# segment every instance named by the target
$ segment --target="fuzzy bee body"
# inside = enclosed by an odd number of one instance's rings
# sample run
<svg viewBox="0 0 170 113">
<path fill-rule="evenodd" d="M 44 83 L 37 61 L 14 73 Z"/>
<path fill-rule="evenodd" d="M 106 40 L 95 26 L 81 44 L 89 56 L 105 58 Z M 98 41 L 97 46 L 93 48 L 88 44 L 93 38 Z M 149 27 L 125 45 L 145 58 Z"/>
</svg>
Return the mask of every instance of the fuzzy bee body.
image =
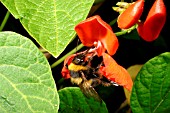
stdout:
<svg viewBox="0 0 170 113">
<path fill-rule="evenodd" d="M 74 57 L 72 61 L 67 67 L 69 71 L 70 77 L 71 82 L 74 84 L 78 85 L 83 93 L 88 97 L 92 97 L 96 99 L 96 100 L 101 102 L 101 99 L 97 92 L 95 91 L 94 87 L 95 87 L 101 84 L 108 87 L 108 86 L 113 85 L 112 83 L 98 72 L 99 68 L 98 68 L 101 63 L 102 63 L 102 59 L 100 59 L 94 55 L 90 53 L 91 57 L 87 58 L 88 51 L 83 53 L 79 54 Z M 100 62 L 95 64 L 96 61 L 98 61 Z"/>
</svg>

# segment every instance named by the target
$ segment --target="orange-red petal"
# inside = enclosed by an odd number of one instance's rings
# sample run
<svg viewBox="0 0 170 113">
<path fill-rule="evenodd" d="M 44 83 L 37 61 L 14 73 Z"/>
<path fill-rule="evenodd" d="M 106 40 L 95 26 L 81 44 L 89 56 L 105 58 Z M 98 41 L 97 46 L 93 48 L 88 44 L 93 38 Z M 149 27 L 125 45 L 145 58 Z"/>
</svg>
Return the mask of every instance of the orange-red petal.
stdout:
<svg viewBox="0 0 170 113">
<path fill-rule="evenodd" d="M 72 62 L 73 58 L 78 54 L 73 54 L 69 56 L 64 60 L 64 66 L 66 66 L 66 63 L 68 65 Z"/>
<path fill-rule="evenodd" d="M 103 53 L 103 61 L 105 66 L 103 70 L 104 72 L 102 73 L 106 73 L 103 75 L 110 80 L 115 82 L 120 85 L 124 87 L 130 91 L 131 91 L 133 84 L 130 74 L 121 66 L 117 64 L 115 60 L 109 55 L 105 53 Z"/>
<path fill-rule="evenodd" d="M 67 79 L 70 78 L 70 74 L 68 69 L 64 66 L 62 69 L 61 73 L 63 78 Z"/>
<path fill-rule="evenodd" d="M 152 7 L 151 8 L 145 21 L 142 25 L 141 22 L 138 26 L 138 30 L 137 28 L 139 34 L 144 40 L 150 42 L 148 41 L 153 41 L 158 38 L 159 35 L 165 23 L 166 19 L 166 8 L 164 4 L 163 0 L 156 0 Z"/>
<path fill-rule="evenodd" d="M 100 41 L 104 47 L 108 52 L 111 55 L 115 54 L 115 53 L 117 49 L 119 44 L 118 45 L 118 40 L 116 36 L 113 32 L 111 27 L 105 22 L 100 18 L 101 17 L 97 15 L 92 17 L 91 17 L 82 22 L 75 26 L 75 30 L 80 39 L 84 46 L 88 46 L 89 47 L 94 45 L 94 42 L 96 42 Z"/>
<path fill-rule="evenodd" d="M 143 11 L 144 4 L 144 0 L 139 0 L 129 6 L 124 12 L 120 14 L 117 21 L 118 23 L 118 27 L 122 29 L 126 29 L 131 27 L 138 22 L 139 19 Z"/>
<path fill-rule="evenodd" d="M 96 42 L 95 41 L 94 45 L 96 48 L 97 55 L 100 57 L 101 55 L 102 57 L 102 55 L 106 50 L 103 46 L 100 41 Z"/>
<path fill-rule="evenodd" d="M 67 69 L 66 65 L 68 65 L 72 62 L 73 58 L 77 55 L 75 54 L 72 55 L 67 57 L 64 61 L 64 65 L 61 72 L 63 78 L 67 79 L 70 78 L 70 74 L 68 69 Z"/>
</svg>

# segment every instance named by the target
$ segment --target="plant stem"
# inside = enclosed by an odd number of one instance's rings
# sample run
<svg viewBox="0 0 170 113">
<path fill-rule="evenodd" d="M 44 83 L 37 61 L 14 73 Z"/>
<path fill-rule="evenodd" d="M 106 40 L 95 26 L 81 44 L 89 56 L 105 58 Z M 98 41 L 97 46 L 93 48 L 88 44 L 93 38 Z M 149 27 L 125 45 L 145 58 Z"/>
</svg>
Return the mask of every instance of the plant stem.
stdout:
<svg viewBox="0 0 170 113">
<path fill-rule="evenodd" d="M 116 17 L 115 19 L 110 22 L 109 25 L 111 26 L 116 23 L 117 19 Z"/>
<path fill-rule="evenodd" d="M 4 27 L 9 17 L 10 13 L 8 10 L 2 22 L 0 28 L 0 30 L 1 32 Z"/>
<path fill-rule="evenodd" d="M 133 30 L 136 29 L 137 25 L 132 26 L 131 28 L 124 30 L 121 31 L 119 32 L 114 33 L 117 35 L 115 36 L 125 35 L 123 34 L 129 33 Z"/>
<path fill-rule="evenodd" d="M 98 4 L 99 3 L 104 2 L 104 0 L 95 0 L 94 3 L 94 4 Z"/>
<path fill-rule="evenodd" d="M 116 32 L 115 34 L 116 36 L 120 36 L 126 34 L 127 32 L 125 29 L 124 31 Z"/>
<path fill-rule="evenodd" d="M 60 85 L 61 85 L 65 79 L 63 78 L 62 78 L 57 82 L 59 86 Z"/>
<path fill-rule="evenodd" d="M 42 48 L 39 48 L 39 50 L 43 53 L 48 52 L 48 51 Z"/>
<path fill-rule="evenodd" d="M 74 53 L 76 52 L 74 51 L 77 51 L 81 49 L 84 45 L 82 43 L 76 47 L 68 53 L 62 57 L 50 66 L 52 67 L 50 68 L 53 68 L 59 64 L 63 61 L 64 61 L 64 59 L 68 57 L 70 55 Z"/>
</svg>

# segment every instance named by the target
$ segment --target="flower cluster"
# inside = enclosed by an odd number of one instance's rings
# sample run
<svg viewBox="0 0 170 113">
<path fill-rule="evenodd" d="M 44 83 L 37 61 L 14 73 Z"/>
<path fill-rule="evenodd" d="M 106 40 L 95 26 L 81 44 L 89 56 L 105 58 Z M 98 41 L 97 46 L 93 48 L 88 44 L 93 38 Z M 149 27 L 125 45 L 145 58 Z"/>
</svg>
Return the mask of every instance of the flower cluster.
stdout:
<svg viewBox="0 0 170 113">
<path fill-rule="evenodd" d="M 131 78 L 128 72 L 121 66 L 116 63 L 116 61 L 109 55 L 113 55 L 115 54 L 117 50 L 119 45 L 118 40 L 111 27 L 105 22 L 100 18 L 101 17 L 97 15 L 92 17 L 91 17 L 82 22 L 75 26 L 75 30 L 80 39 L 84 46 L 90 47 L 89 53 L 92 52 L 92 53 L 96 53 L 98 57 L 102 57 L 103 59 L 103 64 L 105 65 L 101 65 L 99 68 L 100 73 L 110 81 L 112 81 L 124 87 L 130 91 L 132 89 L 133 83 Z M 70 78 L 70 74 L 68 69 L 65 67 L 63 67 L 62 74 L 64 78 Z M 72 61 L 76 54 L 74 54 L 65 59 L 64 64 L 65 65 L 69 65 Z M 79 54 L 81 53 L 76 53 Z"/>
<path fill-rule="evenodd" d="M 140 22 L 139 20 L 142 14 L 144 7 L 144 0 L 137 0 L 137 1 L 131 4 L 124 12 L 120 14 L 117 21 L 118 23 L 118 27 L 122 29 L 127 29 L 131 27 L 135 24 L 138 24 L 137 30 L 139 34 L 144 40 L 149 42 L 154 40 L 157 39 L 165 23 L 166 19 L 166 8 L 164 4 L 163 0 L 156 0 L 152 6 L 147 16 L 145 21 L 144 22 Z"/>
</svg>

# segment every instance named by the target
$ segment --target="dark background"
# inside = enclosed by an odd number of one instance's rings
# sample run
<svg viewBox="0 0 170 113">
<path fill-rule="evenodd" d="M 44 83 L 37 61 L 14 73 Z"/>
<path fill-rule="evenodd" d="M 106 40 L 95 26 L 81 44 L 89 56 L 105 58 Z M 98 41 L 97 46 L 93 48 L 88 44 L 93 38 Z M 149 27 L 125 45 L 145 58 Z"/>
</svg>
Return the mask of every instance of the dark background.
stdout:
<svg viewBox="0 0 170 113">
<path fill-rule="evenodd" d="M 150 59 L 164 52 L 170 51 L 170 30 L 169 32 L 170 26 L 170 8 L 168 0 L 164 0 L 167 10 L 167 19 L 165 24 L 158 39 L 152 42 L 146 42 L 139 37 L 135 38 L 134 35 L 137 31 L 134 31 L 128 35 L 118 36 L 119 43 L 120 45 L 116 54 L 113 56 L 117 63 L 121 65 L 126 68 L 127 68 L 132 65 L 137 64 L 143 64 L 149 60 Z M 112 87 L 105 88 L 101 87 L 97 87 L 96 89 L 99 94 L 106 103 L 108 109 L 110 113 L 112 113 L 116 111 L 119 107 L 121 103 L 125 100 L 125 96 L 122 87 L 118 87 L 110 88 Z M 120 14 L 116 12 L 111 8 L 119 1 L 117 0 L 105 0 L 105 1 L 93 14 L 88 16 L 97 15 L 95 14 L 100 15 L 102 19 L 108 23 L 109 23 L 117 17 Z M 27 32 L 20 23 L 19 20 L 15 19 L 11 14 L 3 30 L 4 31 L 13 31 L 29 38 L 39 47 L 39 46 L 36 42 Z M 75 38 L 68 46 L 65 50 L 57 59 L 51 56 L 48 60 L 50 64 L 53 64 L 58 59 L 77 46 L 77 44 L 78 38 Z M 61 64 L 54 68 L 52 70 L 55 81 L 58 88 L 59 90 L 61 84 L 58 84 L 58 82 L 61 78 L 61 70 L 63 66 L 63 62 Z M 145 19 L 150 8 L 155 0 L 145 0 L 145 4 L 144 11 L 142 15 L 141 20 L 145 20 Z M 4 18 L 7 11 L 7 10 L 0 2 L 0 22 L 2 22 L 3 18 Z M 117 27 L 117 23 L 112 26 L 112 30 L 113 29 L 115 33 L 121 30 Z M 62 83 L 62 87 L 70 86 L 71 85 L 69 81 L 65 81 Z M 83 47 L 80 51 L 84 49 L 87 49 Z M 129 2 L 131 1 L 129 0 L 125 0 Z M 132 36 L 135 39 L 131 39 Z M 125 112 L 123 110 L 119 112 Z M 108 92 L 110 93 L 105 93 Z"/>
</svg>

